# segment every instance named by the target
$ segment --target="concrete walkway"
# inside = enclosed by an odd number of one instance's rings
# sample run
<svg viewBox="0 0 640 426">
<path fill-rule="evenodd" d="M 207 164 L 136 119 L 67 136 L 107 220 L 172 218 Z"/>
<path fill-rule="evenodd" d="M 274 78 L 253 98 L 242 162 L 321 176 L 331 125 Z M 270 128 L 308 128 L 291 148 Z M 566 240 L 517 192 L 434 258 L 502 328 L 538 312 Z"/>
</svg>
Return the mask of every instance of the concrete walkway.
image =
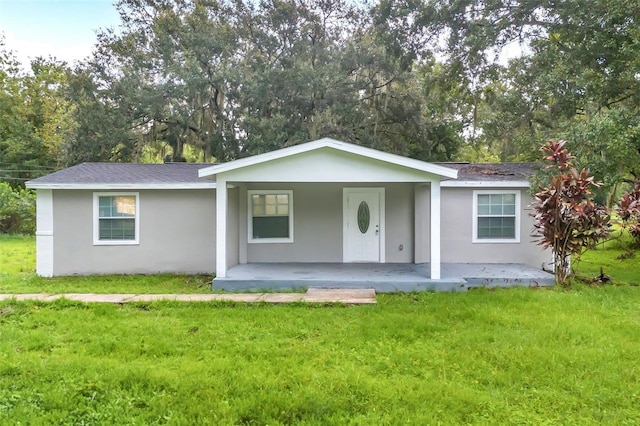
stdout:
<svg viewBox="0 0 640 426">
<path fill-rule="evenodd" d="M 0 301 L 10 299 L 23 300 L 53 301 L 61 298 L 88 303 L 111 303 L 148 302 L 161 300 L 195 302 L 223 301 L 244 302 L 286 303 L 299 302 L 322 303 L 367 304 L 376 304 L 376 291 L 372 289 L 329 289 L 309 288 L 306 293 L 239 293 L 217 294 L 99 294 L 91 293 L 87 294 L 77 293 L 53 294 L 44 293 L 22 294 L 0 294 Z"/>
</svg>

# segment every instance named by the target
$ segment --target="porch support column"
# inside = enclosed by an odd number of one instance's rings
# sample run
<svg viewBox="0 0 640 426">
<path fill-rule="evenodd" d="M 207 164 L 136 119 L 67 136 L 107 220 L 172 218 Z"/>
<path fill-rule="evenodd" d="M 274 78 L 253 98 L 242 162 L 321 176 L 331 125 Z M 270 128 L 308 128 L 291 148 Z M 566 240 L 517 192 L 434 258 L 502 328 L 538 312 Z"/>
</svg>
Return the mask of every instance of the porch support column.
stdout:
<svg viewBox="0 0 640 426">
<path fill-rule="evenodd" d="M 48 277 L 53 277 L 54 259 L 53 261 L 54 247 L 53 218 L 53 197 L 51 189 L 38 189 L 36 192 L 36 210 L 37 220 L 36 224 L 37 228 L 36 233 L 36 272 L 39 276 Z"/>
<path fill-rule="evenodd" d="M 227 271 L 227 258 L 226 254 L 227 246 L 227 212 L 228 196 L 227 183 L 225 179 L 218 175 L 216 185 L 216 269 L 216 277 L 225 278 Z"/>
<path fill-rule="evenodd" d="M 430 189 L 430 274 L 430 279 L 441 279 L 441 258 L 440 254 L 441 234 L 441 194 L 440 179 L 431 182 Z"/>
</svg>

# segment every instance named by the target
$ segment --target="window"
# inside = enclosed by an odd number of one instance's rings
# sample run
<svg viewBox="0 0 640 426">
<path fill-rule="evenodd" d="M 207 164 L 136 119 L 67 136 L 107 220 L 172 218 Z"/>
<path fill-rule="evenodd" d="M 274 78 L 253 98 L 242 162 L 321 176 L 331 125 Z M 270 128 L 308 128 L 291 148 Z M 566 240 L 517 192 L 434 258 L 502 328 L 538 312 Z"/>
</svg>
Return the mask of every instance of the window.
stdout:
<svg viewBox="0 0 640 426">
<path fill-rule="evenodd" d="M 289 190 L 250 190 L 248 193 L 248 242 L 255 243 L 293 242 L 293 210 L 292 199 L 293 192 Z"/>
<path fill-rule="evenodd" d="M 138 244 L 139 240 L 139 193 L 94 193 L 94 245 L 117 245 Z"/>
<path fill-rule="evenodd" d="M 474 199 L 473 210 L 473 243 L 510 243 L 519 242 L 520 236 L 520 191 L 474 191 L 473 195 Z"/>
</svg>

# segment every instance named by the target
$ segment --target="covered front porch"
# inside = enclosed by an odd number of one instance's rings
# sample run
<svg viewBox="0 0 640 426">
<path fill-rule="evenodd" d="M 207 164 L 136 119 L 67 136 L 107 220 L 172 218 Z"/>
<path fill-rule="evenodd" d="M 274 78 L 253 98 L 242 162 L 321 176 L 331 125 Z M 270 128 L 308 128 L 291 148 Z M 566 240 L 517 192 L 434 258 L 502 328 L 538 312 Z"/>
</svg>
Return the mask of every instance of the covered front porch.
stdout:
<svg viewBox="0 0 640 426">
<path fill-rule="evenodd" d="M 201 169 L 198 176 L 216 180 L 215 218 L 216 222 L 215 267 L 217 282 L 232 282 L 235 273 L 245 270 L 247 279 L 255 279 L 261 264 L 330 264 L 347 271 L 350 263 L 382 264 L 381 268 L 392 268 L 395 263 L 419 264 L 428 269 L 428 277 L 440 279 L 441 181 L 457 177 L 457 170 L 328 139 L 320 140 Z"/>
<path fill-rule="evenodd" d="M 471 288 L 484 287 L 490 288 L 497 287 L 525 286 L 532 287 L 554 285 L 554 278 L 552 274 L 520 264 L 477 264 L 441 263 L 440 279 L 430 279 L 430 265 L 426 263 L 413 264 L 409 263 L 250 263 L 237 265 L 227 270 L 226 277 L 217 277 L 213 284 L 213 289 L 230 291 L 247 290 L 287 290 L 299 288 L 371 288 L 379 292 L 418 291 L 465 291 Z"/>
</svg>

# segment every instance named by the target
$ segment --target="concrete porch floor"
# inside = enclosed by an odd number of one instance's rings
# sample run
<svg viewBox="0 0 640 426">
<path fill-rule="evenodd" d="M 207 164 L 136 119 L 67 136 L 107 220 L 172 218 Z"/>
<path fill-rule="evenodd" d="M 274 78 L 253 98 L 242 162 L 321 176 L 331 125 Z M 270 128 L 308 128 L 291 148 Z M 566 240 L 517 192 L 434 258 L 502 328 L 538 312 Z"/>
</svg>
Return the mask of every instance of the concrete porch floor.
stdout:
<svg viewBox="0 0 640 426">
<path fill-rule="evenodd" d="M 232 291 L 255 289 L 280 290 L 304 287 L 311 288 L 372 288 L 379 292 L 418 291 L 464 291 L 476 287 L 547 286 L 554 285 L 554 276 L 546 272 L 520 264 L 441 264 L 441 279 L 433 280 L 429 278 L 429 264 L 359 263 L 252 263 L 237 265 L 229 269 L 225 278 L 214 278 L 213 289 Z"/>
</svg>

